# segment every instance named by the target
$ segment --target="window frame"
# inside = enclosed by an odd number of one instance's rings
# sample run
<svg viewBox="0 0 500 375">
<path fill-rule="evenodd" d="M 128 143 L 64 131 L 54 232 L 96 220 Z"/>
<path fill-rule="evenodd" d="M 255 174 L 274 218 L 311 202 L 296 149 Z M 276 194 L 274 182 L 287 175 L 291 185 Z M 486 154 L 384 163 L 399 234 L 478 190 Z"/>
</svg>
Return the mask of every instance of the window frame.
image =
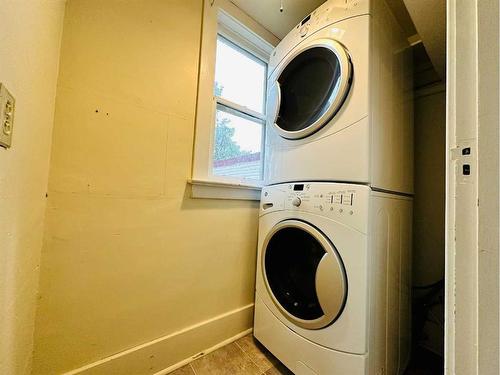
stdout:
<svg viewBox="0 0 500 375">
<path fill-rule="evenodd" d="M 262 112 L 258 112 L 254 110 L 220 96 L 214 95 L 215 105 L 215 109 L 214 113 L 216 114 L 219 106 L 225 107 L 225 112 L 238 117 L 244 118 L 250 121 L 259 122 L 261 125 L 261 135 L 260 180 L 249 179 L 218 175 L 214 174 L 213 163 L 213 157 L 214 147 L 213 143 L 215 138 L 216 116 L 214 116 L 211 150 L 211 159 L 209 162 L 209 168 L 208 175 L 211 180 L 227 181 L 229 183 L 235 183 L 239 184 L 249 182 L 249 184 L 255 184 L 262 187 L 264 171 L 265 147 L 266 123 L 266 105 L 267 83 L 268 63 L 255 53 L 241 47 L 233 40 L 229 39 L 226 35 L 227 31 L 223 33 L 220 29 L 224 30 L 225 25 L 220 23 L 217 34 L 217 43 L 219 38 L 224 39 L 229 45 L 256 62 L 264 64 L 265 70 L 265 76 L 262 94 L 264 98 Z M 215 67 L 217 62 L 215 60 Z M 214 82 L 215 84 L 215 75 Z"/>
<path fill-rule="evenodd" d="M 200 59 L 196 121 L 192 175 L 190 182 L 192 186 L 191 196 L 195 198 L 240 199 L 259 200 L 265 160 L 265 139 L 266 127 L 265 104 L 262 114 L 221 97 L 215 96 L 214 92 L 217 40 L 219 35 L 249 56 L 266 64 L 266 73 L 264 89 L 264 96 L 267 91 L 267 73 L 269 58 L 275 45 L 280 41 L 276 37 L 228 0 L 205 1 Z M 261 180 L 254 180 L 213 174 L 213 153 L 217 108 L 219 104 L 229 110 L 233 110 L 250 117 L 255 121 L 262 121 Z"/>
</svg>

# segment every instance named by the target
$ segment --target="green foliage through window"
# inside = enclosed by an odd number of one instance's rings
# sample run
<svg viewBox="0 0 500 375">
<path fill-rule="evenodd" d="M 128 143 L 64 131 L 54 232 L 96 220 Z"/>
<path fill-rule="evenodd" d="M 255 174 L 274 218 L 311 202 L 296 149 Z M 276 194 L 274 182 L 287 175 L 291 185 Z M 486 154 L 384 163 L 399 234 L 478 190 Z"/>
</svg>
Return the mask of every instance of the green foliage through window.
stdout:
<svg viewBox="0 0 500 375">
<path fill-rule="evenodd" d="M 241 150 L 240 146 L 232 139 L 235 133 L 235 129 L 229 126 L 230 120 L 221 116 L 217 116 L 216 121 L 215 132 L 214 161 L 225 160 L 250 154 L 250 152 L 245 150 Z M 222 96 L 223 86 L 216 82 L 215 82 L 214 92 L 216 96 Z"/>
</svg>

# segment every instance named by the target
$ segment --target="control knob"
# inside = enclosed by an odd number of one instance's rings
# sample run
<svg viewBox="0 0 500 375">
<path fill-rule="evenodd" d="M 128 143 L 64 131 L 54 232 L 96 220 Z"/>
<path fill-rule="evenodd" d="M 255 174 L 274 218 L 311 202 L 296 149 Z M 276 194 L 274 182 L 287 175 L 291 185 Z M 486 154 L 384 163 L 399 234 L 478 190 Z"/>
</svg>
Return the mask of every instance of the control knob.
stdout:
<svg viewBox="0 0 500 375">
<path fill-rule="evenodd" d="M 298 207 L 301 205 L 301 199 L 299 197 L 295 197 L 294 199 L 293 197 L 292 204 L 293 206 Z"/>
</svg>

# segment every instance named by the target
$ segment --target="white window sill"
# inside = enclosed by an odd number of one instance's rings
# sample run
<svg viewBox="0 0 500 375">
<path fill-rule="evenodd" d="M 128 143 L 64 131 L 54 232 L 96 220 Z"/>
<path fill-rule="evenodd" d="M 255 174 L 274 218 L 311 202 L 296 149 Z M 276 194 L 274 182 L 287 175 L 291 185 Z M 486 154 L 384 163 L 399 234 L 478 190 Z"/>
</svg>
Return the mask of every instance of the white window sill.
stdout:
<svg viewBox="0 0 500 375">
<path fill-rule="evenodd" d="M 191 197 L 199 199 L 221 199 L 244 200 L 259 201 L 262 187 L 254 185 L 233 184 L 222 182 L 198 180 L 189 180 L 188 182 L 191 186 Z"/>
</svg>

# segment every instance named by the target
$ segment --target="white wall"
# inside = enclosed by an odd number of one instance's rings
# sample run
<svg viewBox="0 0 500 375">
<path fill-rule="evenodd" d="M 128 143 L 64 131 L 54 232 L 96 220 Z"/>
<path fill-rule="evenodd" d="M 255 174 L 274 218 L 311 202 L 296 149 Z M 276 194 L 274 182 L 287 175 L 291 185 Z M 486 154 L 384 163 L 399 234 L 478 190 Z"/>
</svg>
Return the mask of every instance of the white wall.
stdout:
<svg viewBox="0 0 500 375">
<path fill-rule="evenodd" d="M 192 200 L 187 182 L 191 174 L 202 13 L 202 0 L 69 0 L 66 7 L 51 164 L 46 228 L 42 260 L 39 308 L 36 321 L 34 375 L 57 374 L 72 370 L 90 374 L 152 374 L 252 327 L 258 211 L 256 201 Z"/>
<path fill-rule="evenodd" d="M 65 2 L 56 0 L 1 0 L 0 5 L 0 79 L 15 96 L 16 107 L 12 149 L 0 149 L 0 375 L 22 375 L 31 373 L 31 362 L 35 309 L 35 297 L 37 293 L 39 261 L 42 244 L 43 226 L 45 212 L 47 183 L 60 45 Z"/>
</svg>

